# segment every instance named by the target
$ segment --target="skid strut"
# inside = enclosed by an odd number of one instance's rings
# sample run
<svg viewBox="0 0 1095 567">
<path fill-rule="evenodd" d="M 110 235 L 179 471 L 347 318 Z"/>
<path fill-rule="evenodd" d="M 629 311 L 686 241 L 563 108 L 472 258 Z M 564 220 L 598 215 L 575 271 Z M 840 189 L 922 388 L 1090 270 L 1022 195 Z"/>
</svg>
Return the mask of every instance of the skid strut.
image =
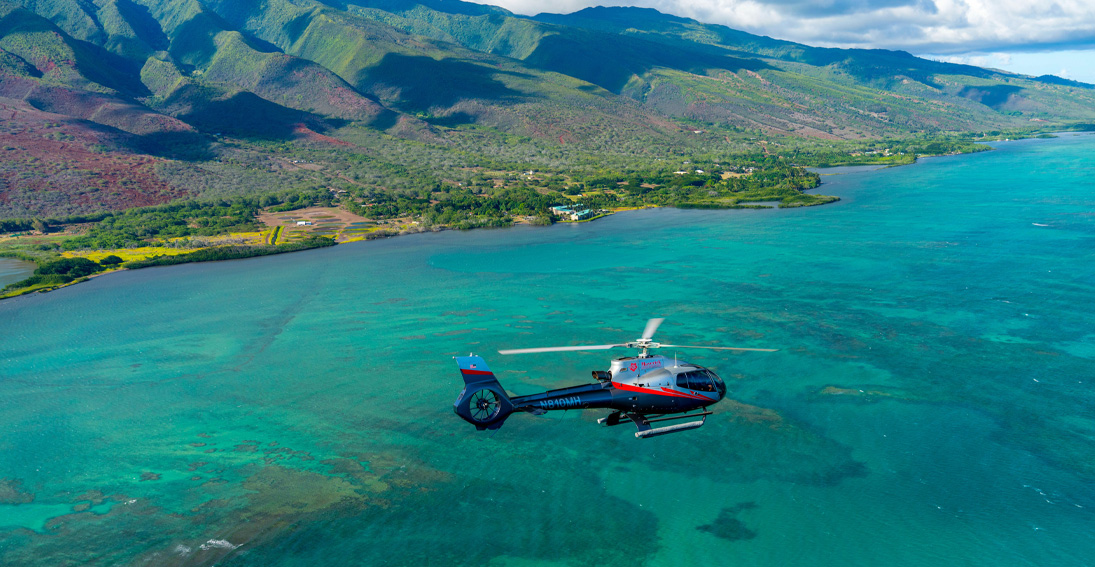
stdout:
<svg viewBox="0 0 1095 567">
<path fill-rule="evenodd" d="M 615 412 L 597 421 L 601 424 L 607 426 L 619 425 L 625 417 L 631 420 L 639 430 L 634 434 L 638 438 L 645 438 L 698 428 L 704 425 L 707 416 L 714 412 L 706 411 L 700 413 L 672 416 L 657 417 L 651 418 L 641 414 Z M 665 421 L 671 421 L 691 418 L 701 418 L 697 421 L 654 428 L 650 424 Z"/>
</svg>

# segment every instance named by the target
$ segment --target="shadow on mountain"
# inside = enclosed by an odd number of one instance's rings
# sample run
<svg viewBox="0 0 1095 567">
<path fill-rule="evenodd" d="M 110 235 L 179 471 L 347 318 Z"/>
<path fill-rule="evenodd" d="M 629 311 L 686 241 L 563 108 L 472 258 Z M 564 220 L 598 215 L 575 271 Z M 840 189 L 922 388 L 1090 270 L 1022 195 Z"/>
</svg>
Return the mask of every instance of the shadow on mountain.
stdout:
<svg viewBox="0 0 1095 567">
<path fill-rule="evenodd" d="M 640 76 L 655 68 L 664 68 L 696 74 L 705 74 L 710 69 L 722 69 L 735 72 L 743 70 L 755 71 L 770 68 L 768 64 L 756 59 L 745 59 L 710 53 L 699 50 L 688 50 L 650 41 L 591 32 L 585 33 L 547 36 L 541 39 L 535 51 L 525 59 L 524 63 L 540 69 L 557 72 L 581 79 L 618 94 L 634 75 Z"/>
<path fill-rule="evenodd" d="M 215 157 L 211 149 L 209 140 L 203 135 L 197 132 L 187 131 L 179 132 L 157 132 L 138 137 L 133 146 L 135 150 L 156 156 L 184 161 L 207 161 Z"/>
<path fill-rule="evenodd" d="M 477 117 L 472 114 L 464 112 L 453 112 L 443 116 L 430 117 L 424 119 L 429 125 L 448 127 L 454 127 L 467 124 L 472 124 L 477 121 Z"/>
<path fill-rule="evenodd" d="M 119 13 L 134 32 L 137 37 L 151 48 L 157 50 L 166 50 L 170 44 L 169 39 L 158 22 L 151 14 L 148 7 L 139 5 L 129 0 L 116 0 L 115 4 Z"/>
<path fill-rule="evenodd" d="M 239 92 L 225 99 L 211 101 L 178 118 L 205 132 L 227 134 L 244 138 L 274 140 L 287 140 L 295 137 L 296 125 L 303 124 L 315 131 L 327 131 L 327 125 L 321 117 L 310 113 L 285 107 L 266 100 L 249 92 Z"/>
<path fill-rule="evenodd" d="M 493 77 L 503 72 L 490 67 L 449 59 L 437 60 L 424 56 L 412 56 L 390 53 L 384 57 L 378 65 L 367 70 L 367 77 L 357 83 L 363 86 L 362 90 L 378 93 L 388 90 L 399 90 L 397 101 L 388 106 L 404 112 L 423 111 L 438 107 L 449 107 L 465 99 L 477 99 L 491 101 L 513 100 L 523 98 L 524 94 L 508 87 Z"/>
<path fill-rule="evenodd" d="M 17 55 L 6 51 L 0 50 L 0 68 L 7 68 L 9 73 L 9 77 L 13 75 L 17 77 L 21 75 L 36 78 L 41 78 L 44 74 L 33 65 Z M 4 91 L 3 87 L 7 84 L 0 85 L 0 92 Z"/>
<path fill-rule="evenodd" d="M 201 67 L 207 66 L 217 52 L 215 36 L 223 31 L 231 29 L 231 26 L 217 15 L 209 12 L 199 12 L 193 17 L 177 27 L 172 34 L 173 39 L 168 51 L 173 58 L 186 65 Z"/>
<path fill-rule="evenodd" d="M 955 94 L 958 96 L 963 97 L 990 107 L 996 110 L 1000 110 L 1016 96 L 1024 90 L 1020 87 L 1009 85 L 993 85 L 991 86 L 970 86 L 964 87 Z"/>
<path fill-rule="evenodd" d="M 935 76 L 939 74 L 958 75 L 980 78 L 991 78 L 995 73 L 975 66 L 936 61 L 918 58 L 904 51 L 855 49 L 821 48 L 808 47 L 791 56 L 783 57 L 787 60 L 796 61 L 816 66 L 833 66 L 864 82 L 887 82 L 896 80 L 900 77 L 907 77 L 935 88 L 943 88 L 942 84 L 938 83 Z"/>
<path fill-rule="evenodd" d="M 4 46 L 17 54 L 21 52 L 30 59 L 21 59 L 35 66 L 42 65 L 65 66 L 71 64 L 83 78 L 135 98 L 151 94 L 139 79 L 140 66 L 93 43 L 75 38 L 63 31 L 52 22 L 28 10 L 17 8 L 0 19 L 0 38 L 14 42 L 13 46 Z M 78 86 L 69 81 L 61 80 L 68 86 Z M 67 49 L 71 51 L 71 59 L 63 52 Z M 37 69 L 48 73 L 48 69 Z"/>
<path fill-rule="evenodd" d="M 1091 84 L 1067 79 L 1054 75 L 1042 75 L 1034 78 L 1034 80 L 1042 83 L 1085 89 L 1095 89 L 1095 84 Z"/>
</svg>

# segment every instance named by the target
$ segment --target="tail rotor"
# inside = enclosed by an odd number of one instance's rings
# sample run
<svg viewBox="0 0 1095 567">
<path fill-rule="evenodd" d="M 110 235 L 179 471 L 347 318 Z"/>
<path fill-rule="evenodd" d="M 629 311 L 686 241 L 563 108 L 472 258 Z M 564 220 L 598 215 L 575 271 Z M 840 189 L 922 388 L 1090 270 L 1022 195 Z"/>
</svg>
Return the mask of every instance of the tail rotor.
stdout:
<svg viewBox="0 0 1095 567">
<path fill-rule="evenodd" d="M 479 430 L 494 430 L 500 428 L 508 416 L 514 411 L 514 407 L 502 387 L 481 357 L 472 355 L 465 357 L 455 357 L 466 385 L 454 403 L 454 412 L 463 419 L 473 425 Z"/>
</svg>

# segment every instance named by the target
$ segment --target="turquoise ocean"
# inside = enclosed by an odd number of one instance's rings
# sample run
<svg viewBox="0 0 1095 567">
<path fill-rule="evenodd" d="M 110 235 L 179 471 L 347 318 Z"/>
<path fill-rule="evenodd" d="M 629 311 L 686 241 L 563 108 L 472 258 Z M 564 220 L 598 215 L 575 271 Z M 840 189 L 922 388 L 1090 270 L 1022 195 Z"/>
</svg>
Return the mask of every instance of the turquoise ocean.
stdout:
<svg viewBox="0 0 1095 567">
<path fill-rule="evenodd" d="M 830 206 L 786 210 L 643 210 L 580 224 L 426 234 L 250 260 L 149 269 L 111 275 L 58 291 L 0 302 L 0 564 L 7 566 L 114 565 L 313 566 L 317 565 L 656 566 L 696 565 L 1081 566 L 1095 561 L 1095 135 L 1064 135 L 1056 139 L 1006 142 L 991 152 L 923 160 L 912 166 L 825 176 L 820 191 L 843 198 Z M 451 412 L 462 383 L 452 355 L 481 353 L 510 392 L 523 394 L 590 381 L 590 371 L 608 367 L 606 352 L 500 356 L 496 349 L 625 341 L 638 337 L 649 317 L 667 317 L 655 339 L 668 343 L 780 348 L 780 352 L 663 351 L 717 370 L 730 392 L 700 430 L 637 441 L 630 426 L 604 428 L 595 423 L 604 410 L 513 416 L 497 433 L 477 432 Z"/>
</svg>

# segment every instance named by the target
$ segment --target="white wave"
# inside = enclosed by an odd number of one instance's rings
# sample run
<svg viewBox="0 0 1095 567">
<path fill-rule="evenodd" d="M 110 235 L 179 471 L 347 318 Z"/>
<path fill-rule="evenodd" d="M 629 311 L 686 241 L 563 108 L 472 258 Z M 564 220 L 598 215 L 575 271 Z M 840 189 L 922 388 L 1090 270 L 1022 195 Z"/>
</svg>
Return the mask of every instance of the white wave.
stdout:
<svg viewBox="0 0 1095 567">
<path fill-rule="evenodd" d="M 202 550 L 217 549 L 236 549 L 241 545 L 235 545 L 226 540 L 220 539 L 212 539 L 201 545 L 198 548 Z"/>
</svg>

